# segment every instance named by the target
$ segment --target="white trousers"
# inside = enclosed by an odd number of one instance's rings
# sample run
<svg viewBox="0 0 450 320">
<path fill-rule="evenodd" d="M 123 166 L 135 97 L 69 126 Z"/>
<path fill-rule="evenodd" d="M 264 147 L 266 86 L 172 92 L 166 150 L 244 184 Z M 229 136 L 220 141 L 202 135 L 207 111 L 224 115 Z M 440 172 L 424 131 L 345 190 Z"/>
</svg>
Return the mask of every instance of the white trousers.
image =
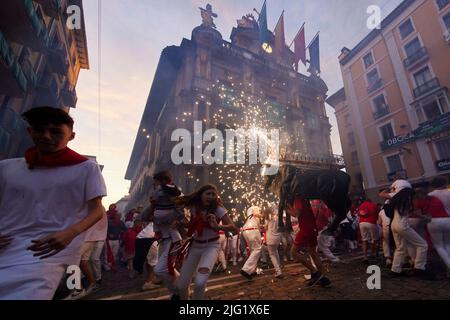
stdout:
<svg viewBox="0 0 450 320">
<path fill-rule="evenodd" d="M 220 234 L 220 238 L 219 240 L 220 244 L 219 251 L 218 259 L 221 264 L 223 268 L 223 269 L 227 269 L 227 258 L 226 260 L 227 254 L 227 239 L 225 235 L 224 234 Z"/>
<path fill-rule="evenodd" d="M 243 231 L 243 236 L 250 250 L 250 254 L 243 267 L 242 266 L 242 270 L 251 275 L 256 270 L 258 262 L 261 256 L 261 250 L 262 246 L 261 241 L 261 233 L 257 230 L 249 230 L 247 231 Z"/>
<path fill-rule="evenodd" d="M 169 274 L 168 267 L 168 258 L 172 242 L 172 238 L 166 238 L 161 241 L 159 245 L 159 256 L 157 264 L 154 268 L 154 272 L 157 277 L 163 282 L 164 286 L 166 286 L 172 296 L 176 292 L 175 283 L 175 277 Z"/>
<path fill-rule="evenodd" d="M 192 297 L 193 300 L 203 300 L 207 282 L 215 263 L 218 259 L 220 243 L 218 239 L 217 241 L 202 244 L 194 241 L 191 246 L 180 271 L 180 276 L 177 282 L 177 287 L 179 295 L 182 300 L 187 300 L 189 297 L 189 287 L 193 276 L 195 273 L 194 290 Z"/>
<path fill-rule="evenodd" d="M 392 256 L 392 249 L 390 243 L 390 228 L 391 218 L 387 217 L 383 209 L 381 212 L 380 210 L 380 215 L 382 222 L 382 230 L 383 250 L 383 254 L 385 258 L 391 258 Z"/>
<path fill-rule="evenodd" d="M 402 271 L 402 265 L 405 259 L 406 250 L 408 246 L 414 247 L 416 253 L 414 267 L 417 269 L 425 270 L 427 259 L 427 254 L 428 246 L 425 240 L 411 227 L 407 216 L 400 216 L 397 210 L 395 210 L 394 216 L 391 227 L 396 246 L 391 271 L 399 273 Z"/>
<path fill-rule="evenodd" d="M 91 260 L 95 278 L 96 282 L 102 278 L 101 269 L 101 261 L 100 257 L 105 243 L 105 241 L 96 241 L 93 250 L 91 254 Z"/>
<path fill-rule="evenodd" d="M 114 261 L 117 261 L 119 249 L 120 249 L 120 244 L 119 240 L 109 240 L 109 242 L 111 249 L 113 257 L 114 257 Z"/>
<path fill-rule="evenodd" d="M 431 222 L 427 225 L 433 245 L 435 249 L 443 261 L 446 265 L 449 270 L 450 268 L 450 218 L 433 218 Z"/>
<path fill-rule="evenodd" d="M 422 219 L 418 218 L 411 218 L 411 216 L 408 220 L 411 227 L 415 232 L 425 240 L 426 236 L 425 229 L 426 226 Z M 416 247 L 408 242 L 407 247 L 406 245 L 407 253 L 412 260 L 414 261 L 416 256 Z"/>
<path fill-rule="evenodd" d="M 281 272 L 279 252 L 278 251 L 278 245 L 267 245 L 267 250 L 269 254 L 270 259 L 273 265 L 276 272 L 279 273 Z"/>
<path fill-rule="evenodd" d="M 239 236 L 237 235 L 233 235 L 232 237 L 228 238 L 227 237 L 228 242 L 228 246 L 230 255 L 229 256 L 231 257 L 233 264 L 237 264 L 236 263 L 238 259 L 238 255 L 240 248 L 239 240 Z"/>
<path fill-rule="evenodd" d="M 335 238 L 331 236 L 325 235 L 322 234 L 323 230 L 319 233 L 318 240 L 318 248 L 324 255 L 327 259 L 334 262 L 339 261 L 339 258 L 334 255 L 331 251 L 331 248 L 334 246 L 335 242 Z"/>
</svg>

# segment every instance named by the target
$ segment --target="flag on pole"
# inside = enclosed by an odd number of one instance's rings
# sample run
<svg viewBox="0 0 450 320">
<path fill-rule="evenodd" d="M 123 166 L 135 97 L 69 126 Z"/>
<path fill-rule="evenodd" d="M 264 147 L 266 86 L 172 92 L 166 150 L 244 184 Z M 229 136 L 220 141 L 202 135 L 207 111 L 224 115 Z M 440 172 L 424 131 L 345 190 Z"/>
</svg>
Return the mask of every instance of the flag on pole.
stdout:
<svg viewBox="0 0 450 320">
<path fill-rule="evenodd" d="M 276 54 L 278 57 L 282 57 L 286 44 L 285 45 L 285 40 L 284 19 L 284 9 L 283 11 L 276 26 L 274 30 L 275 36 L 275 50 Z"/>
<path fill-rule="evenodd" d="M 298 70 L 298 62 L 301 61 L 305 66 L 306 64 L 306 53 L 305 36 L 304 23 L 294 39 L 294 50 L 295 56 L 294 54 L 295 62 L 296 65 Z"/>
<path fill-rule="evenodd" d="M 260 42 L 263 48 L 266 50 L 266 48 L 270 47 L 269 45 L 268 36 L 267 15 L 266 1 L 265 0 L 263 6 L 259 15 L 258 22 L 260 33 Z"/>
<path fill-rule="evenodd" d="M 319 32 L 314 39 L 313 39 L 308 47 L 309 47 L 310 59 L 310 69 L 311 67 L 318 73 L 320 73 L 320 59 L 319 40 Z"/>
</svg>

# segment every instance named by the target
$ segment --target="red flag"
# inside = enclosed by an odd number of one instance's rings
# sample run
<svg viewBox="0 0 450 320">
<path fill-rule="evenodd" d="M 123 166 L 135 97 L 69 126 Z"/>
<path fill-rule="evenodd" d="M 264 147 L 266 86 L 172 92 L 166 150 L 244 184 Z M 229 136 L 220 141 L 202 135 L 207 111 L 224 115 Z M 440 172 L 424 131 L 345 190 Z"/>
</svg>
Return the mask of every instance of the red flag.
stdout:
<svg viewBox="0 0 450 320">
<path fill-rule="evenodd" d="M 306 65 L 306 49 L 305 38 L 304 23 L 294 40 L 294 41 L 295 63 L 298 64 L 298 61 L 302 61 L 303 64 Z"/>
<path fill-rule="evenodd" d="M 284 19 L 284 11 L 283 11 L 276 26 L 274 30 L 275 36 L 275 46 L 276 54 L 278 57 L 282 57 L 286 44 L 285 45 L 285 40 Z"/>
</svg>

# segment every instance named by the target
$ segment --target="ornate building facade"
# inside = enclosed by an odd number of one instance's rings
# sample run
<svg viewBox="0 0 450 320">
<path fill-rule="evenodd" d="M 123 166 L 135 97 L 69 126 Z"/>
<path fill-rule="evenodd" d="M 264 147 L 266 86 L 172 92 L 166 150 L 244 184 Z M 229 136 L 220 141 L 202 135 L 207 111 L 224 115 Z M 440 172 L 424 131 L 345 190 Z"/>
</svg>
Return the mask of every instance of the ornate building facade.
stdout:
<svg viewBox="0 0 450 320">
<path fill-rule="evenodd" d="M 152 177 L 155 172 L 162 169 L 171 171 L 177 184 L 187 193 L 206 183 L 213 183 L 218 186 L 226 203 L 233 204 L 244 193 L 249 200 L 259 195 L 249 195 L 252 182 L 258 181 L 258 172 L 221 164 L 186 164 L 174 165 L 171 159 L 172 149 L 177 142 L 171 141 L 173 130 L 183 128 L 194 134 L 194 121 L 201 121 L 203 129 L 218 128 L 223 132 L 227 129 L 248 128 L 253 126 L 280 130 L 280 160 L 304 167 L 342 167 L 342 162 L 333 155 L 330 140 L 331 127 L 326 116 L 324 103 L 328 89 L 323 80 L 315 75 L 306 76 L 295 71 L 293 67 L 294 54 L 285 44 L 279 54 L 269 53 L 261 48 L 258 24 L 250 14 L 241 18 L 231 32 L 231 42 L 225 40 L 202 12 L 203 24 L 193 29 L 191 40 L 183 39 L 180 46 L 171 46 L 163 50 L 139 128 L 125 178 L 131 180 L 129 207 L 147 203 L 152 186 Z M 197 148 L 203 149 L 205 144 L 192 146 L 192 156 Z M 269 41 L 274 47 L 275 41 L 273 33 L 269 33 Z"/>
</svg>

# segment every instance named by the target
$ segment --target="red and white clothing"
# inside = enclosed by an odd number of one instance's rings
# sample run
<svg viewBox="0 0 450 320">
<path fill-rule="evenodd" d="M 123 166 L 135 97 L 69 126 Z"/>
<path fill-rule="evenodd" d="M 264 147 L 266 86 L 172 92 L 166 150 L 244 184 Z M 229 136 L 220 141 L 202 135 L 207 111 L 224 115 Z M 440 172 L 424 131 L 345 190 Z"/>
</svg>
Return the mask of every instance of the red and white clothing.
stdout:
<svg viewBox="0 0 450 320">
<path fill-rule="evenodd" d="M 377 222 L 378 218 L 378 209 L 376 204 L 368 200 L 366 200 L 358 207 L 357 211 L 359 219 L 359 224 L 361 236 L 363 241 L 371 242 L 378 241 L 380 236 L 380 232 L 379 231 Z"/>
<path fill-rule="evenodd" d="M 85 161 L 76 165 L 56 167 L 38 167 L 30 170 L 24 158 L 4 160 L 0 162 L 0 234 L 11 234 L 14 238 L 10 245 L 0 251 L 0 299 L 51 299 L 54 294 L 67 265 L 78 265 L 80 261 L 80 249 L 85 237 L 85 233 L 79 235 L 63 250 L 57 254 L 44 260 L 33 256 L 34 252 L 26 249 L 31 245 L 31 241 L 47 236 L 52 233 L 66 229 L 84 219 L 88 214 L 87 201 L 106 195 L 106 187 L 98 165 L 92 161 Z M 20 284 L 16 282 L 19 276 Z"/>
<path fill-rule="evenodd" d="M 245 223 L 242 229 L 242 236 L 246 243 L 247 249 L 250 253 L 242 269 L 242 270 L 248 274 L 253 274 L 256 270 L 257 264 L 261 256 L 262 245 L 260 227 L 260 220 L 258 216 L 252 215 Z"/>
<path fill-rule="evenodd" d="M 191 226 L 197 226 L 194 228 L 189 228 L 193 235 L 193 241 L 181 268 L 177 286 L 181 300 L 187 300 L 189 296 L 189 286 L 192 280 L 193 275 L 195 274 L 193 300 L 203 300 L 207 281 L 214 266 L 218 258 L 220 245 L 219 239 L 220 237 L 218 232 L 209 227 L 206 221 L 206 210 L 200 211 L 195 208 L 191 208 Z M 226 209 L 222 207 L 218 207 L 214 213 L 218 222 L 226 215 Z M 198 223 L 193 223 L 192 218 L 194 222 L 199 221 Z M 206 272 L 198 272 L 200 270 Z"/>
<path fill-rule="evenodd" d="M 427 224 L 428 231 L 432 242 L 435 249 L 446 265 L 447 269 L 450 269 L 450 217 L 448 215 L 443 203 L 436 197 L 432 196 L 416 203 L 417 207 L 421 209 L 423 214 L 428 214 L 432 216 L 431 222 Z"/>
<path fill-rule="evenodd" d="M 430 196 L 436 197 L 437 198 L 441 201 L 444 206 L 446 212 L 450 217 L 450 190 L 446 189 L 437 189 L 427 194 Z"/>
<path fill-rule="evenodd" d="M 280 265 L 281 265 L 278 251 L 278 247 L 281 242 L 281 237 L 282 233 L 278 231 L 278 224 L 277 215 L 278 209 L 274 208 L 271 215 L 269 217 L 269 221 L 267 221 L 265 226 L 266 234 L 266 244 L 270 259 L 275 270 L 277 276 L 281 275 L 282 273 Z"/>
<path fill-rule="evenodd" d="M 299 224 L 299 230 L 294 240 L 294 244 L 301 249 L 316 247 L 317 245 L 318 230 L 316 225 L 316 221 L 309 200 L 297 198 L 294 201 L 294 209 L 299 210 L 298 220 Z"/>
</svg>

